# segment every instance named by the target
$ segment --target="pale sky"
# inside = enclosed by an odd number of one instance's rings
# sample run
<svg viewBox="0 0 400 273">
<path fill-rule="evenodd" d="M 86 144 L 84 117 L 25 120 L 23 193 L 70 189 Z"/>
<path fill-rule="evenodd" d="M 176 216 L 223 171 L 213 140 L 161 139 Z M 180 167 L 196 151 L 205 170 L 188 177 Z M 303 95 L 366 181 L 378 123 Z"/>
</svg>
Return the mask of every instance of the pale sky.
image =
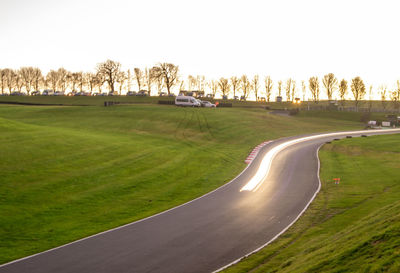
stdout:
<svg viewBox="0 0 400 273">
<path fill-rule="evenodd" d="M 344 78 L 349 81 L 356 76 L 361 76 L 367 84 L 393 86 L 400 77 L 400 3 L 396 1 L 363 1 L 285 0 L 267 1 L 203 0 L 199 1 L 181 0 L 146 0 L 136 1 L 114 0 L 0 0 L 0 68 L 19 68 L 23 66 L 38 66 L 45 72 L 62 67 L 72 71 L 94 71 L 97 63 L 110 59 L 121 62 L 124 69 L 151 67 L 159 62 L 171 62 L 179 66 L 182 77 L 199 74 L 212 78 L 259 74 L 262 80 L 265 75 L 271 75 L 274 82 L 292 77 L 298 84 L 312 76 L 321 77 L 332 71 L 339 79 Z"/>
</svg>

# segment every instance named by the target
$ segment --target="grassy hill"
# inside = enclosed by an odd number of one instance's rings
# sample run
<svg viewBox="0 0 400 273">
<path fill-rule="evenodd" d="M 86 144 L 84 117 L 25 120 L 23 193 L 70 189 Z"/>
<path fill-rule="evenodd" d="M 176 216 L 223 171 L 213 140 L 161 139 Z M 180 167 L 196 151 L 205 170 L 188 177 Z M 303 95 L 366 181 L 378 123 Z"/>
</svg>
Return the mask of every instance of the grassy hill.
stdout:
<svg viewBox="0 0 400 273">
<path fill-rule="evenodd" d="M 311 116 L 284 117 L 270 114 L 262 109 L 193 109 L 170 106 L 146 105 L 137 104 L 108 107 L 90 106 L 86 107 L 64 106 L 20 106 L 0 105 L 0 263 L 2 263 L 47 249 L 108 229 L 154 214 L 195 198 L 231 180 L 245 167 L 244 160 L 253 147 L 265 140 L 304 133 L 363 128 L 358 115 L 349 119 L 346 113 L 336 118 Z"/>
<path fill-rule="evenodd" d="M 399 174 L 400 164 L 400 135 L 376 136 L 366 138 L 346 139 L 325 145 L 320 152 L 322 189 L 305 214 L 283 235 L 267 247 L 225 271 L 228 272 L 400 272 L 400 178 Z M 340 177 L 342 182 L 338 185 L 334 185 L 332 178 Z"/>
</svg>

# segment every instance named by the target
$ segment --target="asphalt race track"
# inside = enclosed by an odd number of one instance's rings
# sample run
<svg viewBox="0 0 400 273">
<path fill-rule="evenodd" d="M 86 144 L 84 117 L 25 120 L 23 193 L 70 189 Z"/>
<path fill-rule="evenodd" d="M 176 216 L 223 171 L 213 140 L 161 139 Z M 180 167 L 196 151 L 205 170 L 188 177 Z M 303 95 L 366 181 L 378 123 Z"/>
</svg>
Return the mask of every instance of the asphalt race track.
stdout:
<svg viewBox="0 0 400 273">
<path fill-rule="evenodd" d="M 35 255 L 0 266 L 0 272 L 30 273 L 97 272 L 111 272 L 115 273 L 126 272 L 211 272 L 219 269 L 254 251 L 275 238 L 297 219 L 309 204 L 319 190 L 320 185 L 318 176 L 319 166 L 317 151 L 322 144 L 335 138 L 343 138 L 349 135 L 354 136 L 391 133 L 400 133 L 400 129 L 375 131 L 344 133 L 329 136 L 313 137 L 300 142 L 292 142 L 300 137 L 279 139 L 263 147 L 248 168 L 231 182 L 208 194 L 186 204 L 160 214 L 93 236 Z M 272 150 L 288 141 L 292 141 L 291 145 L 279 150 L 273 158 L 268 174 L 256 191 L 240 191 L 256 173 L 265 155 Z"/>
</svg>

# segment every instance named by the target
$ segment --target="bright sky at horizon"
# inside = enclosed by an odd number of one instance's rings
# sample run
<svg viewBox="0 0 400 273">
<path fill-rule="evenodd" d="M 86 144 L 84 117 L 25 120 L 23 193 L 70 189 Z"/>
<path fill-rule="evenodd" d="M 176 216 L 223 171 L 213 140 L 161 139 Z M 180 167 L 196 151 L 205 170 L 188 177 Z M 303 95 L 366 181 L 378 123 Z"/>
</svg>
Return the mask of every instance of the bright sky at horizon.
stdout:
<svg viewBox="0 0 400 273">
<path fill-rule="evenodd" d="M 180 66 L 181 76 L 202 74 L 209 78 L 215 78 L 246 74 L 250 76 L 258 74 L 262 77 L 270 74 L 274 81 L 285 80 L 290 77 L 294 78 L 299 86 L 301 81 L 313 76 L 321 77 L 331 71 L 339 79 L 344 78 L 349 81 L 356 76 L 361 76 L 367 84 L 380 85 L 386 83 L 390 89 L 400 77 L 399 31 L 400 19 L 398 15 L 400 3 L 386 0 L 376 1 L 343 0 L 335 1 L 315 0 L 247 1 L 209 0 L 198 1 L 182 0 L 115 1 L 93 0 L 0 0 L 0 30 L 1 36 L 0 67 L 18 68 L 22 66 L 37 66 L 45 72 L 62 67 L 72 71 L 93 71 L 97 63 L 110 59 L 121 62 L 124 69 L 139 67 L 150 67 L 159 62 L 171 62 Z"/>
</svg>

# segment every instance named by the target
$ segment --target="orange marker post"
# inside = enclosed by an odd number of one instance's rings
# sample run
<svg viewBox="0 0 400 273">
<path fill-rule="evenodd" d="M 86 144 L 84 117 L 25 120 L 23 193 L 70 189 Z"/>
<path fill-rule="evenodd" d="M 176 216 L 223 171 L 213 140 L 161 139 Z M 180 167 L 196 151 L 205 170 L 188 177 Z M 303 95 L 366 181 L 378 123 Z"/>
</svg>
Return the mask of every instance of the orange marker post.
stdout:
<svg viewBox="0 0 400 273">
<path fill-rule="evenodd" d="M 340 182 L 340 178 L 335 178 L 333 179 L 335 184 L 339 184 Z"/>
</svg>

